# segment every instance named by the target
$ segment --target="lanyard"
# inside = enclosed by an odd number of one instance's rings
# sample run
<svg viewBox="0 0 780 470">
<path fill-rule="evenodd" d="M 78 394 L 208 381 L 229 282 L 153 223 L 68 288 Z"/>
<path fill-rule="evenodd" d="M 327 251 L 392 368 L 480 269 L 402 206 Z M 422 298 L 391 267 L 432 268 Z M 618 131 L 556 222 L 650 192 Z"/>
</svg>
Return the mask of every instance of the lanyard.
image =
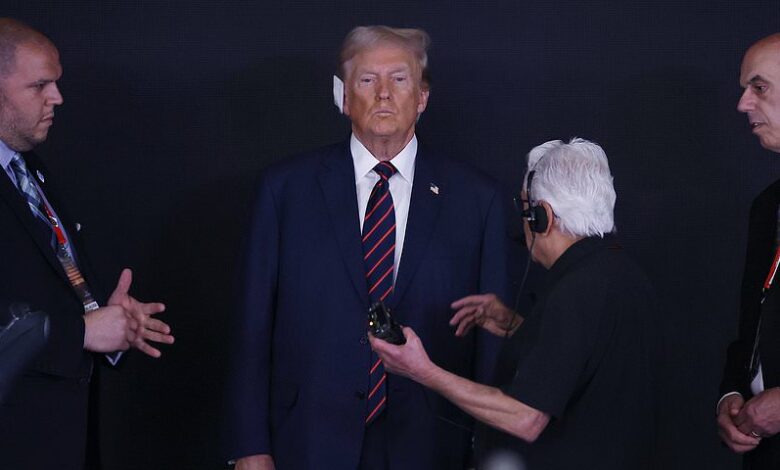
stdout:
<svg viewBox="0 0 780 470">
<path fill-rule="evenodd" d="M 94 299 L 88 286 L 68 246 L 68 242 L 57 218 L 54 214 L 40 190 L 36 188 L 41 198 L 41 206 L 55 234 L 57 241 L 57 245 L 56 255 L 77 295 L 81 299 L 86 313 L 99 308 L 98 304 Z"/>
<path fill-rule="evenodd" d="M 778 248 L 775 254 L 775 256 L 769 272 L 765 280 L 763 287 L 763 292 L 766 293 L 771 286 L 774 280 L 780 265 L 780 248 Z"/>
</svg>

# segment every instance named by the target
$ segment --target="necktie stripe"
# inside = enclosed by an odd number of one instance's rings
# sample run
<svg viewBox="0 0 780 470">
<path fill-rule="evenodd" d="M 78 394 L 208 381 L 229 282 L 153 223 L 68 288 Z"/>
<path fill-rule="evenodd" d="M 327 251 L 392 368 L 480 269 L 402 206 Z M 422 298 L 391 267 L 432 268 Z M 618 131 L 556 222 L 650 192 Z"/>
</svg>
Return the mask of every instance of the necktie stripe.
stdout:
<svg viewBox="0 0 780 470">
<path fill-rule="evenodd" d="M 373 285 L 370 289 L 369 292 L 370 294 L 374 292 L 382 283 L 393 271 L 393 267 L 390 267 Z"/>
<path fill-rule="evenodd" d="M 390 162 L 380 162 L 372 169 L 379 177 L 370 194 L 363 221 L 362 241 L 368 293 L 371 303 L 385 300 L 393 290 L 393 272 L 394 274 L 396 224 L 393 200 L 389 187 L 389 180 L 396 171 Z M 370 351 L 371 357 L 368 381 L 366 408 L 366 425 L 370 424 L 383 410 L 387 402 L 387 377 L 383 364 L 373 351 Z"/>
<path fill-rule="evenodd" d="M 386 397 L 382 397 L 380 401 L 366 419 L 366 423 L 369 424 L 373 419 L 377 413 L 381 410 L 384 405 L 386 401 Z"/>
<path fill-rule="evenodd" d="M 385 383 L 386 378 L 386 374 L 383 374 L 381 378 L 374 388 L 371 391 L 368 396 L 369 399 L 373 398 L 376 393 L 381 386 Z"/>
<path fill-rule="evenodd" d="M 382 222 L 386 220 L 391 213 L 394 213 L 394 208 L 392 204 L 388 208 L 384 214 L 383 214 L 379 220 L 374 223 L 369 232 L 365 234 L 363 238 L 364 243 L 371 235 L 382 223 Z M 395 224 L 392 225 L 395 227 Z"/>
<path fill-rule="evenodd" d="M 368 221 L 369 219 L 380 206 L 388 197 L 389 196 L 389 192 L 384 194 L 381 198 L 371 210 L 371 211 L 366 214 L 364 218 L 364 221 Z"/>
<path fill-rule="evenodd" d="M 395 244 L 393 244 L 387 251 L 376 263 L 367 274 L 366 276 L 369 277 L 385 260 L 389 255 L 394 253 Z"/>
<path fill-rule="evenodd" d="M 394 223 L 388 230 L 377 242 L 369 251 L 369 252 L 364 255 L 364 261 L 367 261 L 368 257 L 370 257 L 373 252 L 392 234 L 394 235 L 396 226 Z"/>
<path fill-rule="evenodd" d="M 393 287 L 391 284 L 386 291 L 380 296 L 380 300 L 384 301 L 388 296 L 392 293 Z"/>
</svg>

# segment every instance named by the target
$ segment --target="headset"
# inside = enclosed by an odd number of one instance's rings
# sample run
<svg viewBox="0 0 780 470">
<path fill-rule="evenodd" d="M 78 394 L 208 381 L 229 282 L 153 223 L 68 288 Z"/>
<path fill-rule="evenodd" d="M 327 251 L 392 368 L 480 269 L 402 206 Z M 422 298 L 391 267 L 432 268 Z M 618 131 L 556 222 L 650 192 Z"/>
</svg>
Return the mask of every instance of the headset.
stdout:
<svg viewBox="0 0 780 470">
<path fill-rule="evenodd" d="M 523 200 L 520 196 L 515 196 L 514 200 L 516 208 L 520 212 L 521 216 L 527 220 L 531 233 L 542 233 L 546 231 L 549 223 L 546 210 L 540 205 L 534 202 L 532 195 L 532 183 L 535 173 L 535 169 L 528 172 L 526 180 L 526 190 L 527 200 Z M 523 210 L 523 202 L 528 202 L 528 208 Z"/>
</svg>

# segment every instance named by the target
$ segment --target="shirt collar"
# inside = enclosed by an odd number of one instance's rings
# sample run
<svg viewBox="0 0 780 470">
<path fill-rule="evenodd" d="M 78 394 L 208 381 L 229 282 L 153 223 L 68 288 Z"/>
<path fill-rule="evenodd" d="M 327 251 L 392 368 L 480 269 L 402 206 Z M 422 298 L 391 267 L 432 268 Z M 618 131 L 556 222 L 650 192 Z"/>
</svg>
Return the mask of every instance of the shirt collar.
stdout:
<svg viewBox="0 0 780 470">
<path fill-rule="evenodd" d="M 0 165 L 7 173 L 11 160 L 18 152 L 11 149 L 0 139 Z"/>
<path fill-rule="evenodd" d="M 357 138 L 353 132 L 350 141 L 350 147 L 356 179 L 366 176 L 374 167 L 379 161 Z M 413 180 L 418 143 L 416 136 L 414 134 L 409 143 L 394 157 L 390 161 L 397 170 L 399 175 L 404 179 L 411 184 Z"/>
</svg>

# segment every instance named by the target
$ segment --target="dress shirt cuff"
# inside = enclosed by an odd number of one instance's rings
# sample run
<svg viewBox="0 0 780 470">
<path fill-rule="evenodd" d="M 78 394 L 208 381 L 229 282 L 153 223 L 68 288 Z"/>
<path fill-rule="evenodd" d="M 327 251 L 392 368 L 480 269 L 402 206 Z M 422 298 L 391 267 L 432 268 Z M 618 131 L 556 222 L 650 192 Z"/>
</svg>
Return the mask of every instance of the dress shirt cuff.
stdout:
<svg viewBox="0 0 780 470">
<path fill-rule="evenodd" d="M 722 401 L 726 398 L 732 395 L 739 395 L 741 398 L 742 396 L 741 392 L 733 391 L 723 395 L 718 401 L 716 405 L 716 416 L 718 413 L 719 407 Z"/>
</svg>

